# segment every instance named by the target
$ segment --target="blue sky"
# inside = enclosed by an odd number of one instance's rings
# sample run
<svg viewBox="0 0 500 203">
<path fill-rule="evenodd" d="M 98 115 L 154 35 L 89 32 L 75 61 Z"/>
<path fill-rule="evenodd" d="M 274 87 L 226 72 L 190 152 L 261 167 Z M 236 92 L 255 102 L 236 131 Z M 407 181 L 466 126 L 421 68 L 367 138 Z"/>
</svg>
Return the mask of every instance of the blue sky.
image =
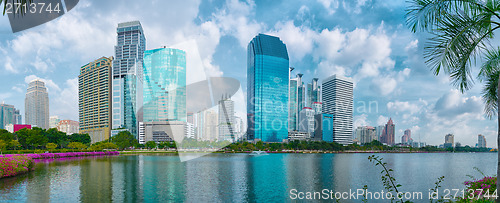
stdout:
<svg viewBox="0 0 500 203">
<path fill-rule="evenodd" d="M 334 74 L 339 74 L 354 78 L 355 83 L 354 96 L 355 111 L 354 126 L 367 125 L 376 126 L 387 122 L 391 116 L 396 125 L 396 139 L 398 143 L 405 129 L 412 129 L 414 140 L 419 140 L 435 145 L 443 143 L 445 134 L 454 133 L 456 141 L 473 146 L 477 141 L 477 134 L 485 134 L 489 147 L 496 147 L 496 121 L 485 118 L 483 114 L 484 105 L 480 96 L 481 84 L 477 83 L 469 92 L 462 94 L 452 87 L 445 75 L 434 76 L 423 62 L 422 53 L 427 35 L 411 33 L 405 24 L 405 1 L 360 0 L 344 1 L 337 0 L 239 1 L 235 0 L 219 1 L 158 1 L 145 2 L 128 0 L 120 1 L 98 1 L 82 0 L 75 8 L 60 18 L 28 30 L 13 34 L 6 16 L 0 18 L 0 66 L 0 100 L 16 106 L 24 115 L 24 96 L 28 81 L 39 77 L 48 83 L 50 102 L 50 114 L 65 119 L 78 120 L 78 73 L 81 66 L 102 56 L 112 56 L 116 38 L 116 27 L 119 22 L 141 20 L 147 39 L 147 50 L 165 45 L 170 46 L 190 40 L 196 41 L 206 75 L 234 77 L 242 83 L 242 90 L 246 96 L 246 46 L 257 33 L 265 33 L 279 36 L 287 46 L 290 58 L 290 66 L 295 67 L 294 74 L 303 73 L 306 83 L 314 77 L 322 79 Z M 362 105 L 376 102 L 378 109 L 373 104 L 371 111 Z M 235 101 L 245 101 L 241 98 Z"/>
</svg>

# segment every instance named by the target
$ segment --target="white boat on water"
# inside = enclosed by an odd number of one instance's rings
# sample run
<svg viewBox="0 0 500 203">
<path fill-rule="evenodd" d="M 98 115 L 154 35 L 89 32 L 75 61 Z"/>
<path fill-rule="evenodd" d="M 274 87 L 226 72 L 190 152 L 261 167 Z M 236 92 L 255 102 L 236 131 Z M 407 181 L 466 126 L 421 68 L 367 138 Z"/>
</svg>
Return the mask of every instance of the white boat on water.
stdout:
<svg viewBox="0 0 500 203">
<path fill-rule="evenodd" d="M 255 156 L 263 155 L 267 155 L 269 154 L 265 151 L 259 151 L 261 150 L 257 151 L 253 151 L 248 155 Z"/>
</svg>

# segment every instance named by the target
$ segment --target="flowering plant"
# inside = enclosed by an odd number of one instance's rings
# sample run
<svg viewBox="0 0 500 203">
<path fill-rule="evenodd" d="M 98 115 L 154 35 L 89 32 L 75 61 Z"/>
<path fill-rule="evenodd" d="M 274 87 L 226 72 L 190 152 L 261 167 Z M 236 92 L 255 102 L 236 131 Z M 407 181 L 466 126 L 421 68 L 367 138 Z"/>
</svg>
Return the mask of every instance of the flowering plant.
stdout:
<svg viewBox="0 0 500 203">
<path fill-rule="evenodd" d="M 13 176 L 31 171 L 34 167 L 34 162 L 32 158 L 31 157 L 23 156 L 12 156 L 8 157 L 0 157 L 0 178 Z"/>
</svg>

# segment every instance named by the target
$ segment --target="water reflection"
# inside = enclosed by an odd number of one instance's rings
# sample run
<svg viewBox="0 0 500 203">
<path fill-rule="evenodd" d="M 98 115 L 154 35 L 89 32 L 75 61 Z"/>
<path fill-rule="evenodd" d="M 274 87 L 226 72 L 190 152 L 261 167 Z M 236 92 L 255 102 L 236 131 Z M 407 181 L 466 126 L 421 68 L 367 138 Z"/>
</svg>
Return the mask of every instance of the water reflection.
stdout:
<svg viewBox="0 0 500 203">
<path fill-rule="evenodd" d="M 205 202 L 245 202 L 254 201 L 261 202 L 290 200 L 290 189 L 305 192 L 320 192 L 324 189 L 343 191 L 359 189 L 366 185 L 373 191 L 379 191 L 383 189 L 380 179 L 380 167 L 376 167 L 367 160 L 368 154 L 273 154 L 255 157 L 244 154 L 213 154 L 181 163 L 176 155 L 130 155 L 111 157 L 89 157 L 63 161 L 41 162 L 37 164 L 34 172 L 11 178 L 0 179 L 0 201 L 43 202 L 147 202 L 170 201 Z M 496 154 L 450 154 L 380 154 L 394 171 L 395 178 L 403 185 L 402 190 L 426 192 L 440 175 L 446 176 L 443 188 L 462 188 L 467 174 L 474 174 L 473 167 L 478 166 L 487 174 L 495 174 Z"/>
</svg>

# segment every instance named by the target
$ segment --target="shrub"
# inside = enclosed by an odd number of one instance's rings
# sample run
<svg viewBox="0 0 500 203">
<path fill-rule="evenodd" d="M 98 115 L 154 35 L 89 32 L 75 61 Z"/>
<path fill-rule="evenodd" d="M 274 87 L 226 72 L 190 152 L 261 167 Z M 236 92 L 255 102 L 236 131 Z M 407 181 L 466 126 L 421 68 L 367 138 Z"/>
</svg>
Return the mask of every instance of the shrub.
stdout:
<svg viewBox="0 0 500 203">
<path fill-rule="evenodd" d="M 0 178 L 13 176 L 31 171 L 34 167 L 34 163 L 32 158 L 31 157 L 23 156 L 14 156 L 10 157 L 0 157 Z"/>
</svg>

